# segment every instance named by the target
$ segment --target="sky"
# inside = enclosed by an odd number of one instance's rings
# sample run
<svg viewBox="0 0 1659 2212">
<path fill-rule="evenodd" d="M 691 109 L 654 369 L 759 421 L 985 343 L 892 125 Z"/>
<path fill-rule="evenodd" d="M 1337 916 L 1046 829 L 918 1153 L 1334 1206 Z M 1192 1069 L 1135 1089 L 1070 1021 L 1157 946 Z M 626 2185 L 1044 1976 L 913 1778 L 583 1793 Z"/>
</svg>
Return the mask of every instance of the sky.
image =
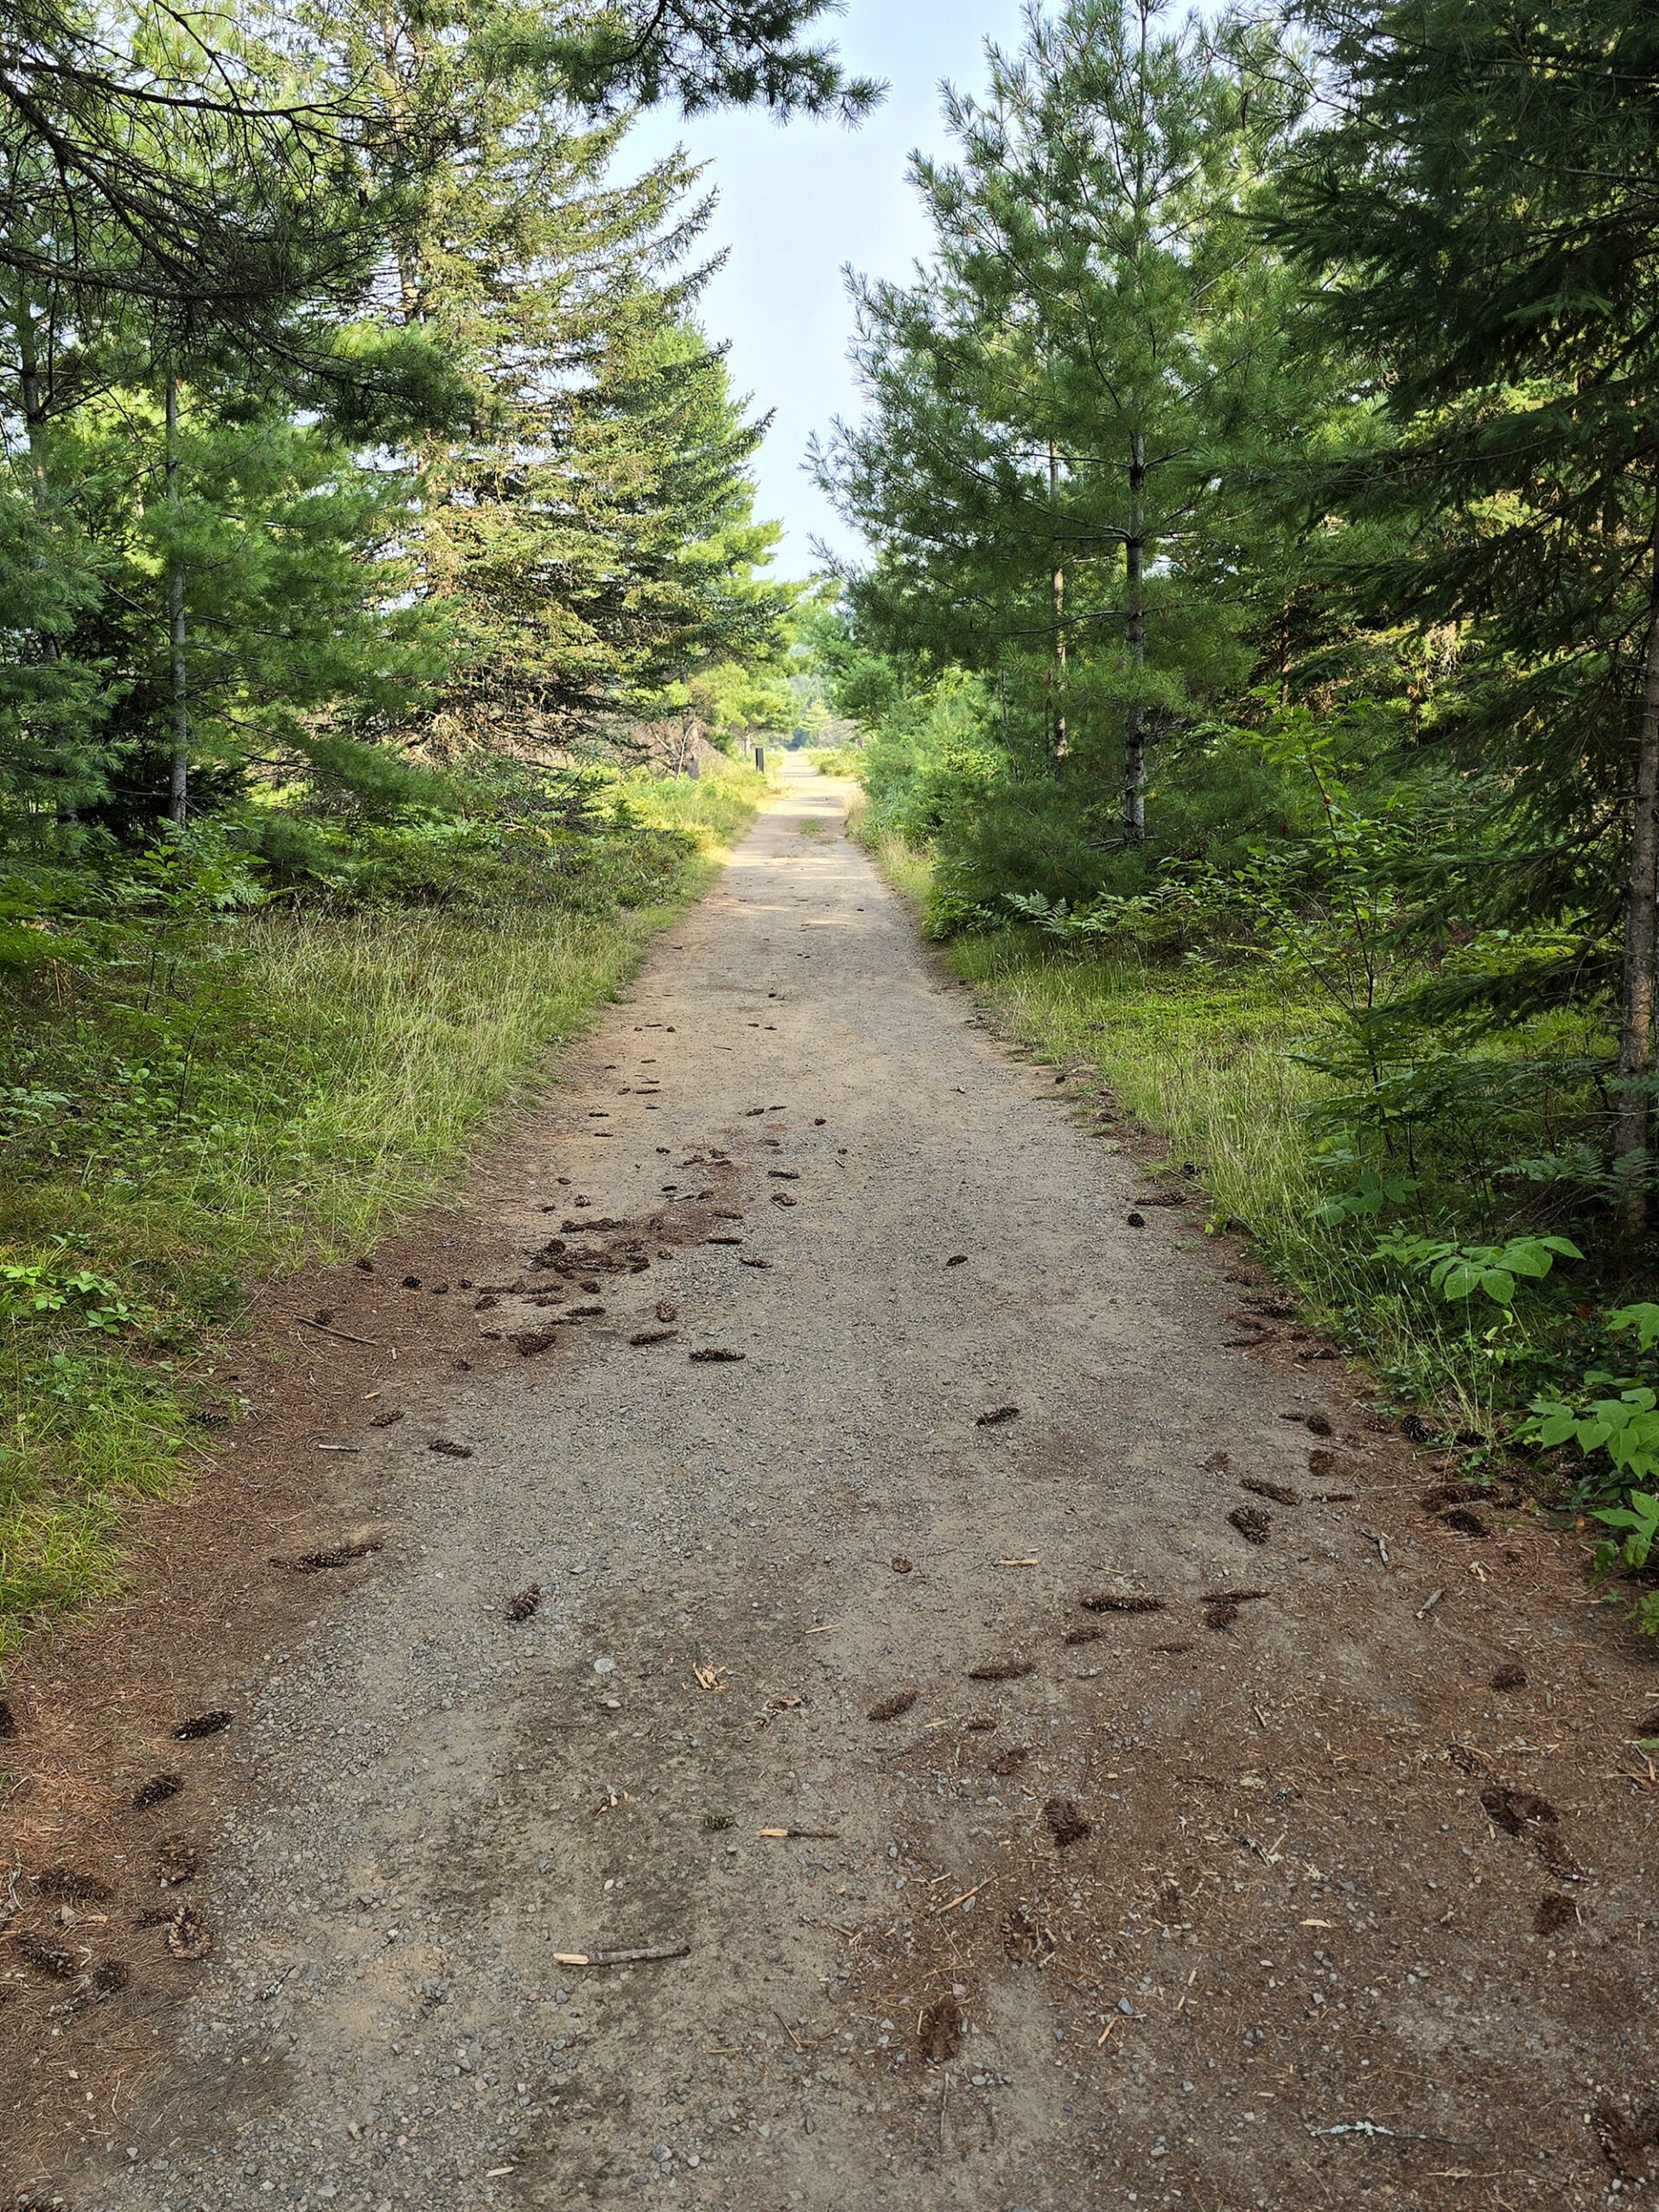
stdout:
<svg viewBox="0 0 1659 2212">
<path fill-rule="evenodd" d="M 944 153 L 949 143 L 938 114 L 941 80 L 973 91 L 983 86 L 982 41 L 1014 44 L 1019 37 L 1023 0 L 851 0 L 831 32 L 850 71 L 888 80 L 884 104 L 858 128 L 800 118 L 781 126 L 756 113 L 729 113 L 687 120 L 669 111 L 647 114 L 627 139 L 624 158 L 640 168 L 678 143 L 710 165 L 702 181 L 720 194 L 706 247 L 728 255 L 702 296 L 699 315 L 710 337 L 727 341 L 735 390 L 753 392 L 757 412 L 775 411 L 774 424 L 756 462 L 759 515 L 785 525 L 775 569 L 793 578 L 812 573 L 814 537 L 855 555 L 859 543 L 802 469 L 810 435 L 828 433 L 833 416 L 858 415 L 858 391 L 846 357 L 852 326 L 842 270 L 901 280 L 929 250 L 931 233 L 905 173 L 912 149 Z"/>
</svg>

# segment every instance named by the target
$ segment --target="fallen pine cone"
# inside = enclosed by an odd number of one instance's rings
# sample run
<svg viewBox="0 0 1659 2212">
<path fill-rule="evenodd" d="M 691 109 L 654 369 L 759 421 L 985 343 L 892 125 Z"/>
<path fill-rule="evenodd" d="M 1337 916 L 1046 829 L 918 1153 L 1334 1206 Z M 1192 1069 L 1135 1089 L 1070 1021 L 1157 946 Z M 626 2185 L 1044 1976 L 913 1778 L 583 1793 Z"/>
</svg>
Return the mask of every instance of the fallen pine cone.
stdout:
<svg viewBox="0 0 1659 2212">
<path fill-rule="evenodd" d="M 132 1800 L 133 1808 L 140 1810 L 149 1809 L 180 1793 L 183 1787 L 182 1777 L 174 1774 L 158 1774 L 140 1785 Z"/>
<path fill-rule="evenodd" d="M 213 1936 L 194 1908 L 184 1907 L 168 1922 L 166 1940 L 168 1950 L 175 1956 L 190 1961 L 199 1961 L 207 1957 L 213 1949 Z"/>
<path fill-rule="evenodd" d="M 723 1348 L 704 1348 L 692 1351 L 688 1356 L 693 1363 L 734 1363 L 746 1359 L 747 1353 Z"/>
<path fill-rule="evenodd" d="M 17 1941 L 17 1953 L 25 1965 L 40 1974 L 52 1979 L 69 1980 L 79 1971 L 80 1961 L 76 1952 L 66 1946 L 34 1933 L 24 1933 Z"/>
<path fill-rule="evenodd" d="M 674 1328 L 659 1328 L 638 1332 L 629 1336 L 628 1342 L 631 1346 L 642 1347 L 677 1340 L 679 1332 Z"/>
<path fill-rule="evenodd" d="M 340 1567 L 383 1549 L 379 1540 L 371 1540 L 321 1549 L 293 1559 L 272 1558 L 269 1563 L 292 1573 L 308 1573 Z"/>
<path fill-rule="evenodd" d="M 428 1448 L 430 1452 L 457 1459 L 470 1459 L 473 1455 L 472 1447 L 449 1440 L 440 1439 L 429 1440 Z"/>
<path fill-rule="evenodd" d="M 1458 1506 L 1439 1516 L 1441 1525 L 1475 1539 L 1486 1539 L 1491 1532 L 1481 1517 L 1466 1507 Z"/>
<path fill-rule="evenodd" d="M 1247 1477 L 1240 1478 L 1240 1486 L 1246 1491 L 1287 1506 L 1298 1506 L 1302 1501 L 1301 1494 L 1290 1485 L 1274 1483 L 1264 1478 Z"/>
<path fill-rule="evenodd" d="M 508 1608 L 508 1617 L 515 1622 L 522 1622 L 531 1618 L 538 1608 L 542 1595 L 541 1586 L 534 1585 L 522 1591 L 511 1599 Z"/>
<path fill-rule="evenodd" d="M 1006 1405 L 990 1410 L 976 1417 L 976 1426 L 988 1427 L 1003 1425 L 1019 1416 L 1020 1408 L 1013 1405 Z"/>
<path fill-rule="evenodd" d="M 94 1877 L 68 1867 L 54 1866 L 41 1871 L 35 1878 L 41 1894 L 72 1904 L 84 1904 L 106 1901 L 111 1894 L 107 1885 Z"/>
<path fill-rule="evenodd" d="M 402 1409 L 393 1409 L 372 1417 L 369 1426 L 378 1428 L 387 1427 L 403 1420 L 405 1414 Z"/>
<path fill-rule="evenodd" d="M 178 1725 L 173 1732 L 177 1740 L 193 1740 L 207 1738 L 227 1729 L 232 1725 L 233 1715 L 228 1709 L 216 1709 L 190 1718 Z"/>
<path fill-rule="evenodd" d="M 1092 1831 L 1092 1824 L 1084 1816 L 1074 1801 L 1057 1796 L 1048 1800 L 1044 1807 L 1044 1816 L 1058 1847 L 1064 1848 L 1087 1837 Z"/>
<path fill-rule="evenodd" d="M 1534 1791 L 1497 1784 L 1481 1792 L 1480 1803 L 1491 1820 L 1511 1837 L 1520 1837 L 1529 1823 L 1555 1823 L 1560 1817 L 1551 1802 Z"/>
<path fill-rule="evenodd" d="M 1090 1593 L 1081 1597 L 1076 1601 L 1083 1610 L 1093 1612 L 1112 1611 L 1130 1614 L 1156 1613 L 1166 1610 L 1166 1601 L 1159 1597 L 1115 1593 Z"/>
<path fill-rule="evenodd" d="M 868 1710 L 868 1718 L 873 1722 L 884 1722 L 898 1718 L 918 1704 L 920 1694 L 917 1689 L 906 1689 L 896 1692 L 880 1700 Z"/>
<path fill-rule="evenodd" d="M 1272 1525 L 1270 1517 L 1258 1507 L 1242 1506 L 1233 1510 L 1227 1516 L 1230 1522 L 1247 1541 L 1257 1546 L 1266 1545 L 1269 1539 Z"/>
<path fill-rule="evenodd" d="M 1028 1676 L 1035 1671 L 1035 1662 L 1014 1658 L 988 1662 L 968 1670 L 968 1680 L 986 1681 L 1001 1681 L 1020 1679 Z"/>
</svg>

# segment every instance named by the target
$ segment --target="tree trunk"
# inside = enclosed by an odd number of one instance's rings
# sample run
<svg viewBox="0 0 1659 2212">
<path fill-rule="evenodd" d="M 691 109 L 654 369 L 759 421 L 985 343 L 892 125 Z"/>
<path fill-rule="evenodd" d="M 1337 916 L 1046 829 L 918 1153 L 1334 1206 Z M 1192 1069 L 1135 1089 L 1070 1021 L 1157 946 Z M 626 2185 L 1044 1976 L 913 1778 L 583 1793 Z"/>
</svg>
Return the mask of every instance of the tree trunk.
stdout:
<svg viewBox="0 0 1659 2212">
<path fill-rule="evenodd" d="M 1132 433 L 1130 443 L 1128 529 L 1126 538 L 1125 642 L 1131 666 L 1132 678 L 1138 685 L 1145 658 L 1144 561 L 1145 552 L 1145 447 L 1141 432 Z M 1124 835 L 1127 844 L 1138 847 L 1145 839 L 1145 744 L 1143 706 L 1137 696 L 1126 711 L 1124 731 Z"/>
<path fill-rule="evenodd" d="M 1055 563 L 1052 581 L 1053 635 L 1051 654 L 1053 675 L 1053 759 L 1057 764 L 1066 757 L 1069 748 L 1065 709 L 1066 645 L 1065 632 L 1065 569 L 1058 553 L 1058 538 L 1053 537 L 1058 505 L 1058 465 L 1056 446 L 1051 440 L 1048 448 L 1049 502 Z"/>
<path fill-rule="evenodd" d="M 179 504 L 178 389 L 176 375 L 169 371 L 166 384 L 166 442 L 165 471 L 167 497 L 173 513 L 175 544 L 168 566 L 168 611 L 172 713 L 172 746 L 168 819 L 181 832 L 187 824 L 188 804 L 189 720 L 186 656 L 185 577 L 182 551 L 176 543 Z"/>
<path fill-rule="evenodd" d="M 1619 1063 L 1620 1077 L 1633 1083 L 1652 1076 L 1655 1061 L 1656 943 L 1659 892 L 1659 512 L 1656 508 L 1652 543 L 1652 568 L 1643 689 L 1630 833 L 1630 858 L 1625 913 Z M 1637 1167 L 1621 1201 L 1620 1224 L 1627 1236 L 1639 1236 L 1646 1227 L 1648 1205 L 1645 1173 L 1650 1103 L 1645 1089 L 1621 1090 L 1614 1117 L 1614 1154 L 1619 1159 L 1634 1159 Z"/>
<path fill-rule="evenodd" d="M 20 289 L 15 317 L 19 348 L 20 397 L 28 448 L 31 499 L 38 516 L 47 517 L 50 505 L 50 488 L 44 449 L 47 402 L 42 391 L 33 314 L 27 292 Z M 43 632 L 41 638 L 41 657 L 50 663 L 60 658 L 60 640 L 54 632 Z"/>
<path fill-rule="evenodd" d="M 28 448 L 32 499 L 38 512 L 45 512 L 48 504 L 49 492 L 43 448 L 46 408 L 42 394 L 33 315 L 27 294 L 20 292 L 15 315 L 19 349 L 20 397 Z"/>
</svg>

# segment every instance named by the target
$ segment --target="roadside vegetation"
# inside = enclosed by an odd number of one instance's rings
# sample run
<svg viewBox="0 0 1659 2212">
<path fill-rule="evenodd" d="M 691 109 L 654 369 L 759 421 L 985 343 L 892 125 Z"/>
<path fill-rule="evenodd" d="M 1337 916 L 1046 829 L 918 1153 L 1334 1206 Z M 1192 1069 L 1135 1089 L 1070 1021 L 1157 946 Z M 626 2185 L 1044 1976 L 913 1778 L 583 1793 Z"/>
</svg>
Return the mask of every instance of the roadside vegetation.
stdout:
<svg viewBox="0 0 1659 2212">
<path fill-rule="evenodd" d="M 0 34 L 0 1652 L 29 1620 L 105 1586 L 117 1567 L 123 1500 L 175 1481 L 198 1414 L 191 1366 L 270 1270 L 344 1249 L 449 1184 L 489 1116 L 616 988 L 751 814 L 762 780 L 721 757 L 794 721 L 806 691 L 796 633 L 810 594 L 766 573 L 778 530 L 755 515 L 749 465 L 765 429 L 699 320 L 708 200 L 686 159 L 629 162 L 631 117 L 654 101 L 857 118 L 875 96 L 813 35 L 828 0 L 643 9 L 473 0 L 365 10 L 347 0 L 269 10 L 22 0 Z"/>
<path fill-rule="evenodd" d="M 1598 1571 L 1642 1628 L 1659 1630 L 1655 1000 L 1659 842 L 1659 359 L 1644 302 L 1655 272 L 1655 112 L 1622 92 L 1659 62 L 1651 16 L 1619 0 L 1585 0 L 1533 19 L 1491 0 L 1378 0 L 1206 23 L 1123 0 L 1060 0 L 945 105 L 954 154 L 913 169 L 935 249 L 907 283 L 853 281 L 865 408 L 817 451 L 819 479 L 873 549 L 814 632 L 832 710 L 860 725 L 864 836 L 957 966 L 1038 1052 L 1096 1067 L 1127 1109 L 1161 1132 L 1314 1323 L 1372 1363 L 1400 1408 L 1480 1479 L 1511 1477 L 1609 1532 Z"/>
<path fill-rule="evenodd" d="M 108 1587 L 118 1571 L 124 1502 L 170 1486 L 221 1410 L 193 1380 L 205 1348 L 238 1318 L 251 1287 L 285 1267 L 362 1249 L 384 1224 L 450 1191 L 489 1122 L 626 982 L 653 936 L 702 886 L 716 850 L 746 826 L 765 780 L 733 763 L 690 782 L 611 772 L 527 780 L 516 807 L 401 843 L 384 886 L 357 881 L 351 899 L 274 898 L 224 855 L 190 847 L 73 880 L 78 901 L 53 913 L 53 956 L 7 991 L 0 1013 L 8 1083 L 0 1092 L 0 1318 L 4 1435 L 0 1446 L 0 1651 L 28 1620 Z"/>
</svg>

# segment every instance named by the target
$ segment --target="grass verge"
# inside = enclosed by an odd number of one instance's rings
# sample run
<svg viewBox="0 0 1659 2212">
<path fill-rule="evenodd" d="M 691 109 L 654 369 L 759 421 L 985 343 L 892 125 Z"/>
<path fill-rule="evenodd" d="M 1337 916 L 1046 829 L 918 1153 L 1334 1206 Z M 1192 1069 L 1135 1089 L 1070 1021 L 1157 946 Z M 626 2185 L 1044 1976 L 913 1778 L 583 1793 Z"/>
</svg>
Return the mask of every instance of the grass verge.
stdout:
<svg viewBox="0 0 1659 2212">
<path fill-rule="evenodd" d="M 1016 928 L 951 941 L 944 955 L 1004 1030 L 1050 1064 L 1091 1065 L 1122 1109 L 1200 1170 L 1211 1227 L 1242 1230 L 1262 1265 L 1297 1295 L 1306 1319 L 1361 1358 L 1401 1404 L 1426 1408 L 1446 1433 L 1492 1433 L 1497 1414 L 1522 1404 L 1534 1389 L 1575 1370 L 1576 1319 L 1565 1289 L 1510 1313 L 1473 1300 L 1455 1306 L 1370 1256 L 1376 1230 L 1367 1220 L 1326 1221 L 1318 1211 L 1331 1185 L 1317 1165 L 1308 1121 L 1332 1087 L 1300 1058 L 1324 1043 L 1321 1006 L 1287 990 L 1285 978 L 1254 966 L 1217 970 L 1057 946 L 1037 932 Z M 863 840 L 906 903 L 922 915 L 931 875 L 929 856 L 891 833 Z M 1458 1163 L 1423 1160 L 1426 1187 L 1452 1185 Z"/>
<path fill-rule="evenodd" d="M 481 1128 L 547 1073 L 547 1055 L 581 1032 L 708 880 L 716 852 L 746 829 L 766 785 L 751 769 L 642 786 L 637 809 L 660 832 L 583 871 L 582 912 L 552 899 L 463 911 L 392 906 L 343 914 L 271 906 L 236 918 L 163 923 L 96 966 L 51 976 L 5 1004 L 9 1142 L 0 1168 L 0 1655 L 31 1620 L 108 1591 L 118 1580 L 124 1505 L 174 1484 L 202 1414 L 188 1374 L 207 1343 L 242 1310 L 248 1285 L 279 1269 L 362 1248 L 387 1222 L 454 1188 Z"/>
</svg>

